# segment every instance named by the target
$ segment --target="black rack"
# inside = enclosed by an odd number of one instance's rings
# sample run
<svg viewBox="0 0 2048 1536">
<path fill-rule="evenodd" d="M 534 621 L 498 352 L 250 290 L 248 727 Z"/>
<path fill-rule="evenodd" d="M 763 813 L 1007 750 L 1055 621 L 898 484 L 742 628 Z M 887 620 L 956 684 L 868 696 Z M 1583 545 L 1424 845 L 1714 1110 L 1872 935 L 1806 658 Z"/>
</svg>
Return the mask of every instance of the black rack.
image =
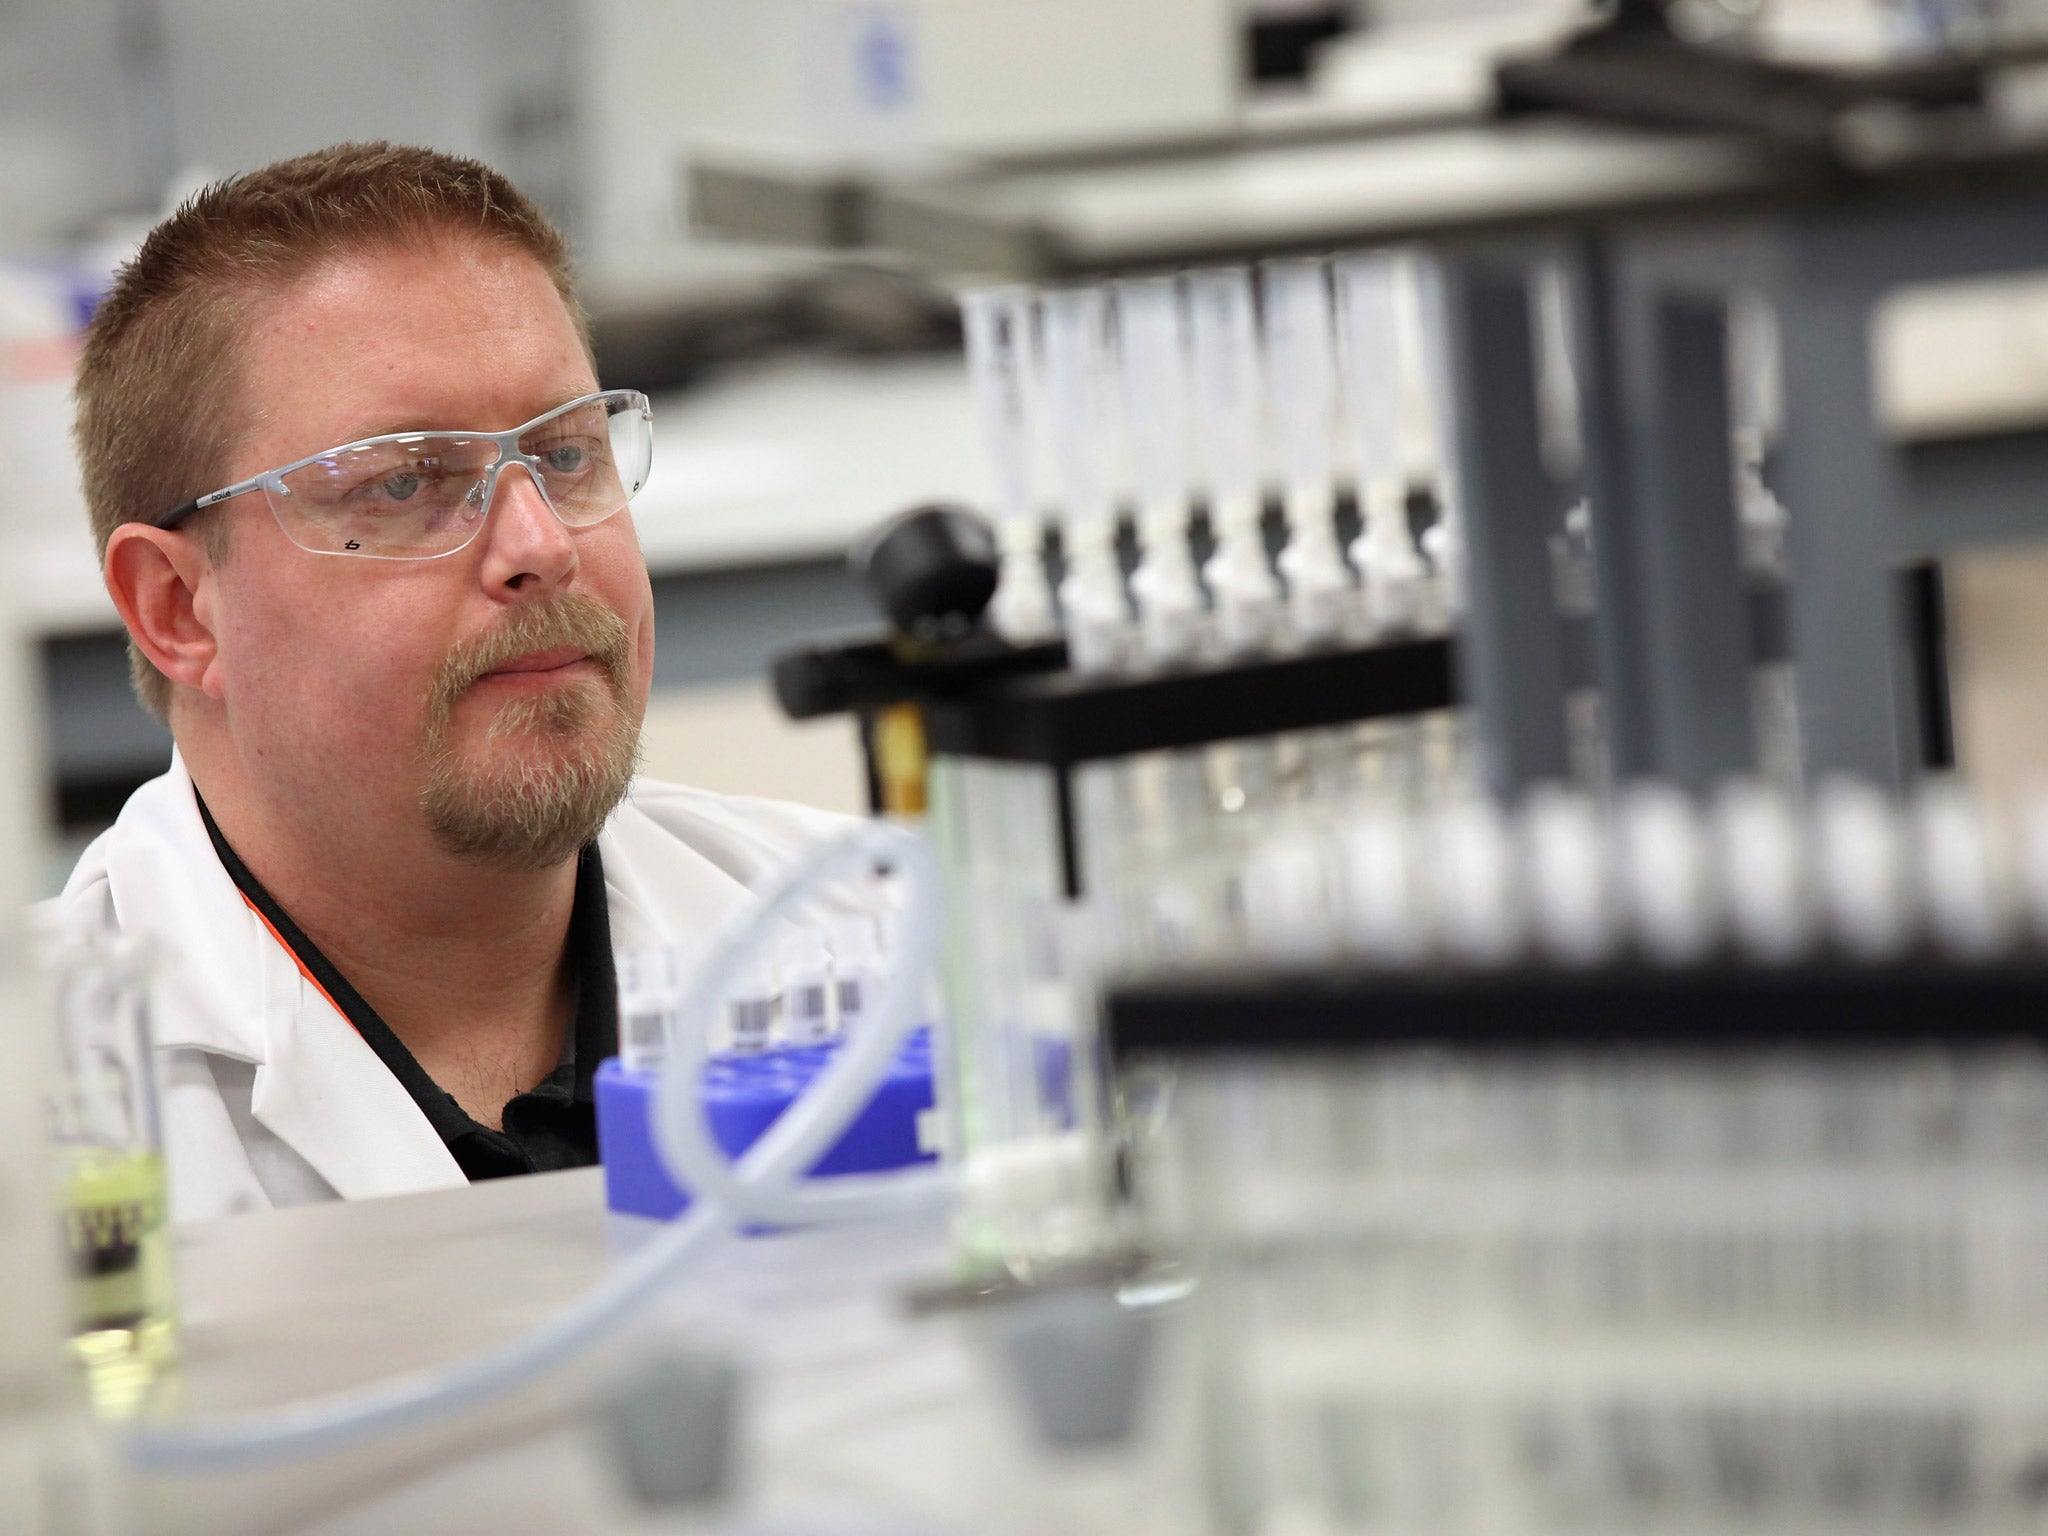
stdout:
<svg viewBox="0 0 2048 1536">
<path fill-rule="evenodd" d="M 986 678 L 971 689 L 923 700 L 927 743 L 937 753 L 1042 765 L 1052 772 L 1064 895 L 1072 901 L 1083 893 L 1071 769 L 1085 762 L 1446 708 L 1458 701 L 1452 641 L 1436 637 L 1135 675 L 1052 672 Z"/>
<path fill-rule="evenodd" d="M 1103 1019 L 1114 1058 L 1388 1051 L 1419 1048 L 1516 1053 L 1577 1050 L 1704 1051 L 1747 1049 L 1985 1048 L 2005 1044 L 2048 1045 L 2048 961 L 2028 956 L 1985 966 L 1924 957 L 1881 965 L 1826 958 L 1780 968 L 1722 962 L 1694 967 L 1657 967 L 1633 963 L 1581 970 L 1527 967 L 1496 971 L 1374 971 L 1342 965 L 1322 970 L 1235 969 L 1200 971 L 1119 986 L 1106 993 Z"/>
<path fill-rule="evenodd" d="M 1066 643 L 1058 640 L 1017 647 L 983 631 L 927 643 L 882 630 L 800 645 L 775 656 L 770 676 L 778 701 L 791 719 L 804 720 L 844 713 L 863 713 L 900 703 L 947 698 L 1005 676 L 1062 670 L 1069 664 Z"/>
<path fill-rule="evenodd" d="M 1139 675 L 1080 674 L 1069 671 L 1001 677 L 953 697 L 932 698 L 926 705 L 926 736 L 934 752 L 1064 767 L 1089 761 L 1447 708 L 1457 701 L 1451 641 L 1436 637 Z"/>
<path fill-rule="evenodd" d="M 875 630 L 809 643 L 778 655 L 771 669 L 775 691 L 787 715 L 798 720 L 916 701 L 926 707 L 928 741 L 936 751 L 1059 767 L 1107 758 L 1451 707 L 1460 702 L 1454 638 L 1430 636 L 1145 672 L 1074 673 L 1063 640 L 1015 647 L 982 630 L 927 642 Z M 1758 662 L 1783 659 L 1786 648 L 1783 589 L 1764 583 L 1746 591 L 1749 649 Z M 1570 613 L 1558 623 L 1564 673 L 1573 686 L 1590 685 L 1597 675 L 1590 619 Z"/>
<path fill-rule="evenodd" d="M 1075 672 L 1063 641 L 1016 647 L 977 629 L 924 640 L 880 630 L 820 641 L 783 652 L 773 663 L 774 688 L 786 712 L 797 720 L 850 711 L 861 719 L 873 804 L 881 803 L 870 738 L 874 712 L 902 702 L 920 705 L 928 747 L 936 753 L 1044 766 L 1053 773 L 1065 895 L 1082 894 L 1070 771 L 1081 763 L 1453 708 L 1462 701 L 1456 637 L 1436 635 L 1143 672 Z M 1757 661 L 1785 655 L 1783 591 L 1768 583 L 1745 592 L 1749 647 Z M 1579 686 L 1597 675 L 1591 622 L 1583 613 L 1561 617 L 1558 632 L 1564 675 Z"/>
</svg>

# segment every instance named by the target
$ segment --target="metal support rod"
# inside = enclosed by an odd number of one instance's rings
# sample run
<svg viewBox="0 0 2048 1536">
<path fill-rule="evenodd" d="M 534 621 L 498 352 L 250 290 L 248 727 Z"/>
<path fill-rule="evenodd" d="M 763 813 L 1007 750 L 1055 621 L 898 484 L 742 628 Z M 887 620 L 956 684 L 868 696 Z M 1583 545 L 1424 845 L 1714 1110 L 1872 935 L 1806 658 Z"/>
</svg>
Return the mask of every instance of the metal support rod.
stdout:
<svg viewBox="0 0 2048 1536">
<path fill-rule="evenodd" d="M 1612 257 L 1598 241 L 1585 240 L 1567 265 L 1567 288 L 1581 418 L 1582 474 L 1592 528 L 1595 653 L 1611 779 L 1617 784 L 1657 772 L 1659 766 L 1652 715 L 1649 634 L 1655 627 L 1653 610 L 1640 583 L 1640 533 L 1630 478 L 1633 471 L 1618 330 L 1620 319 Z"/>
<path fill-rule="evenodd" d="M 1641 600 L 1658 620 L 1646 630 L 1656 772 L 1697 794 L 1706 794 L 1726 778 L 1751 772 L 1756 765 L 1749 650 L 1736 496 L 1725 299 L 1632 284 L 1622 325 L 1628 362 L 1624 373 L 1632 417 Z"/>
<path fill-rule="evenodd" d="M 1776 296 L 1787 417 L 1779 454 L 1781 482 L 1790 513 L 1788 532 L 1791 578 L 1790 635 L 1804 765 L 1810 782 L 1830 774 L 1850 774 L 1887 788 L 1903 788 L 1920 756 L 1918 710 L 1894 568 L 1892 529 L 1901 500 L 1898 458 L 1875 420 L 1870 339 L 1872 311 L 1884 276 L 1859 269 L 1860 241 L 1832 241 L 1828 228 L 1795 224 L 1785 232 L 1788 260 Z"/>
<path fill-rule="evenodd" d="M 1079 902 L 1083 893 L 1081 851 L 1079 847 L 1079 824 L 1075 809 L 1072 767 L 1061 763 L 1053 768 L 1054 806 L 1059 852 L 1062 893 L 1068 902 Z"/>
<path fill-rule="evenodd" d="M 1465 626 L 1458 655 L 1466 695 L 1472 704 L 1485 782 L 1494 794 L 1510 798 L 1538 782 L 1568 777 L 1570 763 L 1564 704 L 1564 676 L 1550 538 L 1557 527 L 1559 493 L 1540 451 L 1532 297 L 1529 279 L 1534 252 L 1450 252 L 1442 262 L 1442 293 L 1454 447 L 1463 511 L 1467 589 Z"/>
</svg>

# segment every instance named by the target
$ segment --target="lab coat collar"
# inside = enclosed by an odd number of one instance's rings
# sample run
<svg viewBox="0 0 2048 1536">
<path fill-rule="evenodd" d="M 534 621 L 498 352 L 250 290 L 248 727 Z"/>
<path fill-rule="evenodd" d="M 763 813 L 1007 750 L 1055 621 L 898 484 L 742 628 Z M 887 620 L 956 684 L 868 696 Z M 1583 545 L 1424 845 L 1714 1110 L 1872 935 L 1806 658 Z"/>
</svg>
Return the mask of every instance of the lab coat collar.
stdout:
<svg viewBox="0 0 2048 1536">
<path fill-rule="evenodd" d="M 355 1198 L 462 1184 L 461 1169 L 398 1081 L 244 901 L 217 857 L 200 817 L 190 776 L 175 752 L 169 772 L 132 796 L 105 846 L 107 878 L 117 920 L 124 931 L 146 935 L 161 960 L 154 1028 L 159 1049 L 188 1048 L 255 1064 L 251 1114 L 310 1164 L 344 1197 Z"/>
<path fill-rule="evenodd" d="M 615 954 L 702 941 L 745 894 L 746 884 L 720 869 L 714 862 L 684 847 L 630 797 L 614 813 L 597 841 L 605 877 L 612 946 Z M 660 850 L 661 857 L 649 858 L 649 850 Z"/>
</svg>

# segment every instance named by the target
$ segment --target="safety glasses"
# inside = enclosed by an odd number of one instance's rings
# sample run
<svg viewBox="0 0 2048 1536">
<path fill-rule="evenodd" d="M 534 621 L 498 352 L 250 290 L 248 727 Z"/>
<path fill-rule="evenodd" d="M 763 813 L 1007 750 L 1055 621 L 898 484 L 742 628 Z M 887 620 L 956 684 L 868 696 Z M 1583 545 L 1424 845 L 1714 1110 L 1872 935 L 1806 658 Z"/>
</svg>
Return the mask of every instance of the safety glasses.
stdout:
<svg viewBox="0 0 2048 1536">
<path fill-rule="evenodd" d="M 523 466 L 556 516 L 571 529 L 592 526 L 620 512 L 646 483 L 652 456 L 651 410 L 644 394 L 614 389 L 574 400 L 505 433 L 425 432 L 384 435 L 343 445 L 196 498 L 151 520 L 158 528 L 172 528 L 194 513 L 260 489 L 286 536 L 312 553 L 399 560 L 433 559 L 460 551 L 472 541 L 485 522 L 500 477 L 510 466 Z"/>
</svg>

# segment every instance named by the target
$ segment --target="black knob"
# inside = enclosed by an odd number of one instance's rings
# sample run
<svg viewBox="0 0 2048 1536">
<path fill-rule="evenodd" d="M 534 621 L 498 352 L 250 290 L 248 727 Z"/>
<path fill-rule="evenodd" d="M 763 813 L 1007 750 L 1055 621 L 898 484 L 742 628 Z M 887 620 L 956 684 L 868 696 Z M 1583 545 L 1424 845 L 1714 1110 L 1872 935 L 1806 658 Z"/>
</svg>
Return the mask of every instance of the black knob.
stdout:
<svg viewBox="0 0 2048 1536">
<path fill-rule="evenodd" d="M 912 509 L 887 520 L 864 537 L 851 552 L 850 564 L 890 623 L 902 633 L 921 637 L 965 632 L 975 628 L 996 589 L 999 563 L 997 544 L 990 526 L 976 515 L 956 507 L 933 505 Z"/>
</svg>

